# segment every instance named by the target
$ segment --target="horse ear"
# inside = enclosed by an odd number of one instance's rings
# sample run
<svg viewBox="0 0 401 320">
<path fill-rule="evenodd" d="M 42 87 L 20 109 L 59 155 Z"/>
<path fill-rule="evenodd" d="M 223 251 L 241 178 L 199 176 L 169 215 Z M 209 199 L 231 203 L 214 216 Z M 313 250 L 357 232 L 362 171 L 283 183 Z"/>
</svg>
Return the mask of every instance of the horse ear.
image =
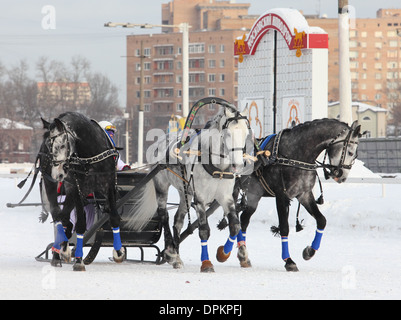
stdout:
<svg viewBox="0 0 401 320">
<path fill-rule="evenodd" d="M 43 125 L 43 129 L 45 129 L 49 130 L 50 126 L 50 123 L 41 117 L 41 118 Z"/>
<path fill-rule="evenodd" d="M 353 136 L 357 137 L 358 135 L 359 139 L 363 134 L 360 133 L 361 129 L 361 125 L 358 125 L 354 130 Z"/>
<path fill-rule="evenodd" d="M 249 108 L 248 103 L 247 103 L 244 109 L 241 113 L 242 116 L 248 116 L 249 110 Z"/>
<path fill-rule="evenodd" d="M 356 120 L 352 123 L 351 128 L 353 130 L 355 130 L 357 128 L 358 124 L 358 120 Z"/>
<path fill-rule="evenodd" d="M 58 131 L 63 131 L 64 129 L 64 125 L 62 121 L 57 118 L 56 119 L 55 117 L 54 122 Z"/>
</svg>

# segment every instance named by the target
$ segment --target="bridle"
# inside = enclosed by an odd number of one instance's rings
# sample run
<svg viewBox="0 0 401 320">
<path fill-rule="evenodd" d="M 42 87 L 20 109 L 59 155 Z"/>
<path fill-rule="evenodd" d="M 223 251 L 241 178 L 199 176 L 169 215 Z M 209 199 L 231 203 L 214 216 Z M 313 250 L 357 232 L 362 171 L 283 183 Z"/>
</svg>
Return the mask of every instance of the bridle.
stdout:
<svg viewBox="0 0 401 320">
<path fill-rule="evenodd" d="M 76 166 L 83 166 L 85 170 L 79 170 L 75 168 L 73 171 L 86 173 L 84 174 L 88 175 L 89 173 L 88 166 L 92 164 L 100 162 L 110 157 L 115 157 L 115 161 L 117 161 L 119 153 L 110 141 L 110 145 L 113 147 L 103 152 L 92 157 L 86 158 L 81 158 L 74 152 L 72 152 L 72 143 L 71 138 L 75 144 L 78 138 L 74 131 L 68 126 L 68 124 L 58 119 L 63 125 L 63 130 L 57 134 L 49 136 L 49 144 L 48 146 L 50 154 L 51 162 L 52 166 L 57 167 L 64 163 L 63 168 L 66 172 L 71 169 L 71 165 Z M 55 160 L 53 152 L 53 145 L 56 138 L 63 135 L 67 136 L 66 137 L 67 153 L 66 159 L 60 160 Z"/>
<path fill-rule="evenodd" d="M 355 130 L 354 128 L 344 128 L 341 132 L 328 143 L 325 149 L 325 153 L 324 158 L 322 162 L 316 161 L 313 163 L 309 163 L 297 160 L 290 159 L 286 157 L 280 157 L 278 150 L 282 134 L 284 130 L 280 131 L 275 137 L 273 147 L 272 154 L 269 160 L 269 164 L 275 164 L 293 167 L 305 170 L 314 171 L 319 168 L 323 168 L 324 173 L 326 180 L 330 178 L 337 178 L 341 177 L 343 173 L 343 169 L 351 169 L 357 157 L 357 153 L 354 157 L 353 160 L 350 164 L 345 164 L 345 160 L 348 148 L 350 144 L 358 144 L 358 142 L 351 140 L 352 134 Z M 342 151 L 339 163 L 335 165 L 325 163 L 330 149 L 334 145 L 339 143 L 343 143 Z M 345 139 L 336 141 L 347 130 L 349 130 Z"/>
<path fill-rule="evenodd" d="M 328 145 L 326 149 L 325 155 L 322 163 L 318 162 L 319 167 L 323 168 L 324 174 L 326 180 L 330 178 L 337 178 L 341 177 L 343 173 L 343 169 L 347 169 L 350 170 L 355 162 L 355 160 L 357 157 L 357 153 L 355 154 L 353 159 L 351 163 L 345 165 L 345 160 L 348 148 L 350 144 L 354 144 L 358 145 L 358 142 L 354 141 L 351 141 L 351 137 L 355 129 L 351 128 L 349 129 L 346 137 L 342 140 L 336 140 L 349 128 L 344 128 Z M 326 164 L 325 161 L 328 154 L 330 148 L 334 145 L 339 143 L 343 143 L 342 151 L 340 159 L 338 165 Z"/>
<path fill-rule="evenodd" d="M 70 139 L 76 140 L 76 135 L 66 123 L 60 120 L 59 120 L 63 125 L 63 130 L 58 132 L 57 134 L 51 135 L 51 133 L 48 139 L 49 139 L 48 146 L 47 146 L 50 154 L 51 160 L 51 164 L 55 167 L 60 165 L 63 163 L 67 163 L 63 166 L 66 167 L 63 169 L 67 169 L 69 161 L 72 155 L 71 150 L 71 143 Z M 67 154 L 66 159 L 60 160 L 55 160 L 55 156 L 53 152 L 53 146 L 56 139 L 57 138 L 64 135 L 66 136 L 66 138 Z"/>
<path fill-rule="evenodd" d="M 236 116 L 227 118 L 225 122 L 222 127 L 222 132 L 225 132 L 223 131 L 228 130 L 228 128 L 231 122 L 236 121 L 245 120 L 247 125 L 248 134 L 247 137 L 250 133 L 252 137 L 252 131 L 248 118 L 245 116 L 240 114 L 240 112 L 236 111 L 235 110 L 235 115 Z M 244 147 L 236 147 L 229 149 L 225 146 L 225 151 L 232 152 L 239 151 L 243 151 L 243 153 L 246 153 L 246 146 L 247 144 L 245 143 Z"/>
</svg>

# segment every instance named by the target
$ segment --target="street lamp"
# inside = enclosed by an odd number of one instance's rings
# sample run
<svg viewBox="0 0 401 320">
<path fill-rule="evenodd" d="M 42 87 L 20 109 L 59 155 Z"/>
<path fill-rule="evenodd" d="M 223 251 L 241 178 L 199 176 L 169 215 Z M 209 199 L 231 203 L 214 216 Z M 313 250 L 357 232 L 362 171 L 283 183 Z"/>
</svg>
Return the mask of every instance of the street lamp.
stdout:
<svg viewBox="0 0 401 320">
<path fill-rule="evenodd" d="M 182 23 L 178 25 L 172 25 L 160 24 L 162 25 L 151 24 L 121 23 L 109 22 L 104 24 L 105 27 L 116 27 L 120 26 L 124 28 L 132 28 L 137 27 L 145 29 L 149 29 L 157 27 L 166 28 L 179 28 L 182 33 L 182 37 L 183 71 L 183 117 L 187 117 L 189 110 L 189 29 L 191 26 L 187 23 Z M 143 78 L 142 74 L 143 70 L 142 62 L 141 65 L 141 88 L 140 107 L 138 121 L 139 121 L 138 130 L 138 165 L 141 166 L 143 162 L 143 119 L 144 121 L 143 113 L 144 109 L 143 102 L 143 94 L 142 90 L 143 86 Z M 143 61 L 143 49 L 141 44 L 141 62 Z"/>
</svg>

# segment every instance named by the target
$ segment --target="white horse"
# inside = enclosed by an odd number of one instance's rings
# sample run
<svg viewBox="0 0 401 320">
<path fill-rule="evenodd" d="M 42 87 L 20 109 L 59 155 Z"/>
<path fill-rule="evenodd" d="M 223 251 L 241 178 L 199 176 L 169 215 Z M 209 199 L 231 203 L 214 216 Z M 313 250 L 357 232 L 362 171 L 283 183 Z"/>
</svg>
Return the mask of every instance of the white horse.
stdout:
<svg viewBox="0 0 401 320">
<path fill-rule="evenodd" d="M 163 155 L 167 168 L 157 174 L 153 180 L 155 185 L 158 208 L 158 212 L 164 226 L 165 243 L 164 258 L 175 268 L 181 268 L 183 264 L 179 254 L 180 235 L 186 214 L 189 210 L 193 198 L 199 224 L 199 236 L 201 240 L 201 272 L 214 272 L 213 265 L 209 259 L 207 243 L 210 235 L 210 228 L 207 220 L 206 209 L 215 199 L 221 205 L 229 221 L 230 238 L 235 239 L 240 229 L 240 224 L 236 210 L 233 195 L 235 177 L 244 170 L 244 151 L 248 146 L 250 129 L 248 119 L 244 116 L 246 110 L 242 114 L 230 108 L 224 107 L 207 125 L 201 132 L 192 135 L 190 142 L 186 143 L 181 149 L 177 149 L 177 139 L 168 149 L 166 154 L 166 141 L 159 142 L 151 154 L 157 156 Z M 180 195 L 180 204 L 174 218 L 173 237 L 169 227 L 167 205 L 168 190 L 171 185 L 177 189 Z M 253 149 L 253 142 L 248 148 Z"/>
</svg>

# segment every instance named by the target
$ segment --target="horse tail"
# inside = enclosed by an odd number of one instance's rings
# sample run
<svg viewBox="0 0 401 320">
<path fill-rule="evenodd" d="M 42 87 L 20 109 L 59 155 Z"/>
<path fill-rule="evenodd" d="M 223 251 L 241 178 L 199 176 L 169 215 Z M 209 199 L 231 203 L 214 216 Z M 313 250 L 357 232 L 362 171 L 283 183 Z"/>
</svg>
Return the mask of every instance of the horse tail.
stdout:
<svg viewBox="0 0 401 320">
<path fill-rule="evenodd" d="M 142 231 L 146 226 L 157 214 L 157 202 L 155 185 L 152 179 L 143 186 L 137 187 L 139 189 L 126 204 L 131 207 L 130 208 L 126 216 L 126 227 L 131 230 L 138 231 Z M 124 220 L 124 214 L 123 217 Z"/>
</svg>

